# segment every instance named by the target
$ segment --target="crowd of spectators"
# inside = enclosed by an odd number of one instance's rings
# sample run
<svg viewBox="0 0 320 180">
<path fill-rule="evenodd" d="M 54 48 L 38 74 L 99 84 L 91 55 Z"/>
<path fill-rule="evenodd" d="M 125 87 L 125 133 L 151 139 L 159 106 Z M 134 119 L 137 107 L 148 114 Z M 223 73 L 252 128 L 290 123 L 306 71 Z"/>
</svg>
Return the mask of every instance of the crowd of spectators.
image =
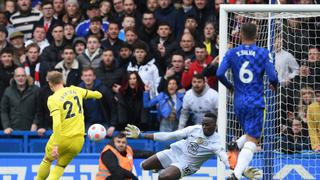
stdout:
<svg viewBox="0 0 320 180">
<path fill-rule="evenodd" d="M 62 71 L 65 86 L 77 86 L 93 90 L 98 90 L 105 96 L 100 100 L 84 100 L 86 130 L 91 124 L 98 123 L 104 125 L 111 136 L 114 130 L 122 130 L 128 124 L 134 124 L 142 130 L 171 131 L 193 124 L 201 124 L 202 117 L 206 112 L 218 113 L 218 84 L 215 73 L 219 63 L 219 5 L 227 3 L 250 3 L 259 4 L 268 3 L 261 0 L 231 0 L 227 2 L 220 0 L 79 0 L 5 0 L 0 16 L 0 88 L 1 110 L 1 128 L 7 135 L 16 130 L 25 130 L 36 131 L 41 135 L 52 128 L 52 121 L 46 104 L 48 98 L 52 93 L 46 81 L 47 71 L 54 70 Z M 304 24 L 302 20 L 288 19 L 284 30 L 286 34 L 275 40 L 275 53 L 275 62 L 281 85 L 281 131 L 284 136 L 280 139 L 287 145 L 282 147 L 287 152 L 295 152 L 311 148 L 320 152 L 320 110 L 319 106 L 320 86 L 320 60 L 319 47 L 320 35 L 318 19 L 310 19 L 309 24 Z M 239 43 L 239 27 L 244 21 L 243 17 L 236 15 L 230 29 L 230 47 L 235 43 Z M 283 3 L 317 3 L 310 0 L 279 0 Z M 308 27 L 309 31 L 296 27 Z M 157 111 L 156 115 L 151 115 L 151 111 Z"/>
</svg>

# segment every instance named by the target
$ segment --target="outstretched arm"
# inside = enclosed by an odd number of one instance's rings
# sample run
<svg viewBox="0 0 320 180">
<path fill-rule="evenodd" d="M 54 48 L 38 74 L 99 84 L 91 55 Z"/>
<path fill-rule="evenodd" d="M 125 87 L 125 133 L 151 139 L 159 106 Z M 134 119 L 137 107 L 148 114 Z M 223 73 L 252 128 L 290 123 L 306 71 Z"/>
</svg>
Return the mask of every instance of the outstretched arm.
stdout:
<svg viewBox="0 0 320 180">
<path fill-rule="evenodd" d="M 150 134 L 146 133 L 141 133 L 139 129 L 136 126 L 128 124 L 126 128 L 125 127 L 126 131 L 127 137 L 132 138 L 140 138 L 149 139 L 157 141 L 177 140 L 183 139 L 183 138 L 187 137 L 192 127 L 192 126 L 179 130 L 172 132 L 161 132 Z"/>
</svg>

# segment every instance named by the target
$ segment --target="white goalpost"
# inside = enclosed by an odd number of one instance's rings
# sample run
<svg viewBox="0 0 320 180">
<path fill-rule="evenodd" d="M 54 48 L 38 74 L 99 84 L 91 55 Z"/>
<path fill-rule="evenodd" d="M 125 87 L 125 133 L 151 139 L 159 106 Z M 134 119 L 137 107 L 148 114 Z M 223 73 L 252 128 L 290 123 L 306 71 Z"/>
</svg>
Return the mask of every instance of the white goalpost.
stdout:
<svg viewBox="0 0 320 180">
<path fill-rule="evenodd" d="M 301 80 L 299 72 L 289 80 L 285 82 L 281 82 L 276 93 L 268 89 L 268 79 L 265 77 L 265 97 L 266 107 L 265 118 L 262 137 L 260 146 L 261 150 L 257 150 L 250 165 L 262 171 L 264 180 L 279 179 L 288 179 L 292 180 L 303 179 L 320 179 L 320 155 L 316 153 L 312 150 L 312 137 L 308 137 L 314 129 L 308 128 L 306 113 L 304 118 L 299 112 L 303 106 L 305 113 L 310 104 L 315 100 L 314 98 L 304 103 L 301 93 L 307 93 L 315 95 L 315 91 L 319 86 L 317 86 L 319 80 L 316 74 L 308 75 L 313 81 L 307 81 Z M 279 52 L 283 50 L 291 54 L 295 59 L 299 67 L 305 66 L 314 72 L 320 70 L 320 54 L 318 59 L 319 64 L 315 66 L 314 64 L 308 62 L 308 50 L 313 47 L 320 48 L 320 31 L 313 27 L 318 25 L 320 30 L 320 5 L 220 5 L 219 36 L 219 56 L 221 62 L 228 48 L 235 47 L 240 44 L 239 31 L 241 24 L 249 22 L 256 23 L 258 28 L 258 46 L 268 48 L 275 59 Z M 233 110 L 233 97 L 223 85 L 219 82 L 219 97 L 218 132 L 224 144 L 236 139 L 243 135 L 237 122 Z M 302 147 L 311 147 L 302 150 L 294 149 L 290 149 L 291 145 L 289 141 L 284 141 L 291 138 L 289 131 L 295 120 L 301 121 L 301 139 L 310 141 Z M 225 169 L 223 162 L 218 161 L 217 180 L 224 180 L 231 173 Z M 226 76 L 232 81 L 230 70 Z M 279 73 L 284 69 L 277 69 Z"/>
</svg>

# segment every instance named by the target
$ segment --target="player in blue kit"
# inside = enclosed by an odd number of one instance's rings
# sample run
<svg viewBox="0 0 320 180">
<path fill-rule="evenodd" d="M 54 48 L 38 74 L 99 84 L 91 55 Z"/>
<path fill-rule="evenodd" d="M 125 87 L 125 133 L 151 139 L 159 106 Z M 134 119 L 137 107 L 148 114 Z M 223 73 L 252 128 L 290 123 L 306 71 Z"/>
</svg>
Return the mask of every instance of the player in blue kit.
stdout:
<svg viewBox="0 0 320 180">
<path fill-rule="evenodd" d="M 240 36 L 241 36 L 242 44 L 237 47 L 228 50 L 221 63 L 217 71 L 217 77 L 230 91 L 234 92 L 234 109 L 236 117 L 240 124 L 245 134 L 236 141 L 234 149 L 241 149 L 240 153 L 235 157 L 229 156 L 229 160 L 233 159 L 236 161 L 230 161 L 230 168 L 234 170 L 232 176 L 227 179 L 234 180 L 240 179 L 243 173 L 249 165 L 252 159 L 261 135 L 263 125 L 265 101 L 264 100 L 264 88 L 263 77 L 265 73 L 268 75 L 270 84 L 269 87 L 274 90 L 278 83 L 277 75 L 273 63 L 273 59 L 270 53 L 267 49 L 256 46 L 257 30 L 256 25 L 248 23 L 250 24 L 242 24 Z M 234 84 L 227 80 L 225 73 L 231 67 Z M 235 154 L 229 154 L 234 156 Z"/>
</svg>

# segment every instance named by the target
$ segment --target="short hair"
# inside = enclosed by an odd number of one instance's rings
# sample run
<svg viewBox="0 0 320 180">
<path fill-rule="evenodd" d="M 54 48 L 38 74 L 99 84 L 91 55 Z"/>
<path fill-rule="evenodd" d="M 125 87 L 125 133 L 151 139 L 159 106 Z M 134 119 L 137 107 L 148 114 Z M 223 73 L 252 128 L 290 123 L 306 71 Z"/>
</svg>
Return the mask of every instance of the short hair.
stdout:
<svg viewBox="0 0 320 180">
<path fill-rule="evenodd" d="M 172 59 L 172 58 L 175 54 L 176 55 L 184 57 L 182 58 L 185 59 L 185 55 L 184 52 L 181 51 L 181 50 L 178 50 L 174 51 L 171 55 L 171 61 Z"/>
<path fill-rule="evenodd" d="M 53 2 L 50 0 L 46 0 L 42 1 L 42 7 L 46 5 L 52 5 L 53 7 Z"/>
<path fill-rule="evenodd" d="M 113 135 L 112 142 L 114 142 L 114 139 L 117 138 L 121 139 L 126 138 L 126 134 L 123 132 L 121 132 L 119 133 L 114 136 Z"/>
<path fill-rule="evenodd" d="M 130 31 L 137 35 L 138 37 L 138 34 L 137 30 L 133 27 L 128 27 L 125 31 L 125 33 L 129 31 Z"/>
<path fill-rule="evenodd" d="M 158 28 L 161 26 L 167 26 L 171 29 L 172 29 L 171 25 L 167 22 L 165 21 L 162 21 L 158 22 Z"/>
<path fill-rule="evenodd" d="M 202 43 L 195 43 L 195 47 L 193 48 L 197 48 L 206 49 L 206 46 Z"/>
<path fill-rule="evenodd" d="M 63 50 L 63 52 L 68 49 L 71 50 L 69 49 L 73 50 L 74 53 L 75 51 L 73 47 L 74 46 L 68 45 L 66 45 Z"/>
<path fill-rule="evenodd" d="M 139 49 L 141 49 L 145 51 L 146 52 L 150 51 L 149 50 L 149 47 L 145 42 L 141 41 L 136 41 L 138 42 L 134 43 L 133 48 L 134 50 Z"/>
<path fill-rule="evenodd" d="M 257 26 L 255 24 L 251 23 L 245 23 L 247 24 L 243 24 L 241 27 L 241 33 L 244 39 L 247 40 L 254 40 L 256 38 L 257 34 Z"/>
<path fill-rule="evenodd" d="M 113 49 L 109 48 L 104 48 L 102 51 L 103 53 L 109 51 L 111 51 L 114 55 Z"/>
<path fill-rule="evenodd" d="M 13 49 L 9 47 L 7 47 L 3 49 L 0 51 L 0 56 L 3 54 L 9 54 L 13 55 L 14 53 Z"/>
<path fill-rule="evenodd" d="M 26 52 L 27 52 L 32 48 L 36 48 L 38 52 L 40 52 L 40 48 L 37 43 L 33 43 L 29 44 L 26 48 Z"/>
<path fill-rule="evenodd" d="M 217 117 L 214 113 L 210 112 L 208 113 L 207 113 L 203 116 L 209 118 L 215 121 L 216 122 L 217 121 Z"/>
<path fill-rule="evenodd" d="M 98 40 L 99 44 L 100 42 L 100 38 L 95 34 L 91 34 L 87 36 L 86 42 L 88 43 L 88 39 L 90 38 L 94 38 Z"/>
<path fill-rule="evenodd" d="M 201 79 L 205 81 L 205 77 L 200 73 L 195 73 L 197 74 L 194 74 L 192 78 Z"/>
<path fill-rule="evenodd" d="M 95 72 L 95 70 L 91 67 L 86 67 L 82 69 L 82 75 L 84 72 L 91 71 L 92 71 L 94 75 L 96 75 Z"/>
<path fill-rule="evenodd" d="M 90 21 L 91 22 L 100 22 L 102 25 L 102 18 L 99 16 L 95 16 L 91 18 Z"/>
<path fill-rule="evenodd" d="M 48 72 L 48 73 L 46 77 L 47 81 L 55 85 L 63 83 L 63 76 L 61 72 L 55 71 L 52 71 Z"/>
</svg>

